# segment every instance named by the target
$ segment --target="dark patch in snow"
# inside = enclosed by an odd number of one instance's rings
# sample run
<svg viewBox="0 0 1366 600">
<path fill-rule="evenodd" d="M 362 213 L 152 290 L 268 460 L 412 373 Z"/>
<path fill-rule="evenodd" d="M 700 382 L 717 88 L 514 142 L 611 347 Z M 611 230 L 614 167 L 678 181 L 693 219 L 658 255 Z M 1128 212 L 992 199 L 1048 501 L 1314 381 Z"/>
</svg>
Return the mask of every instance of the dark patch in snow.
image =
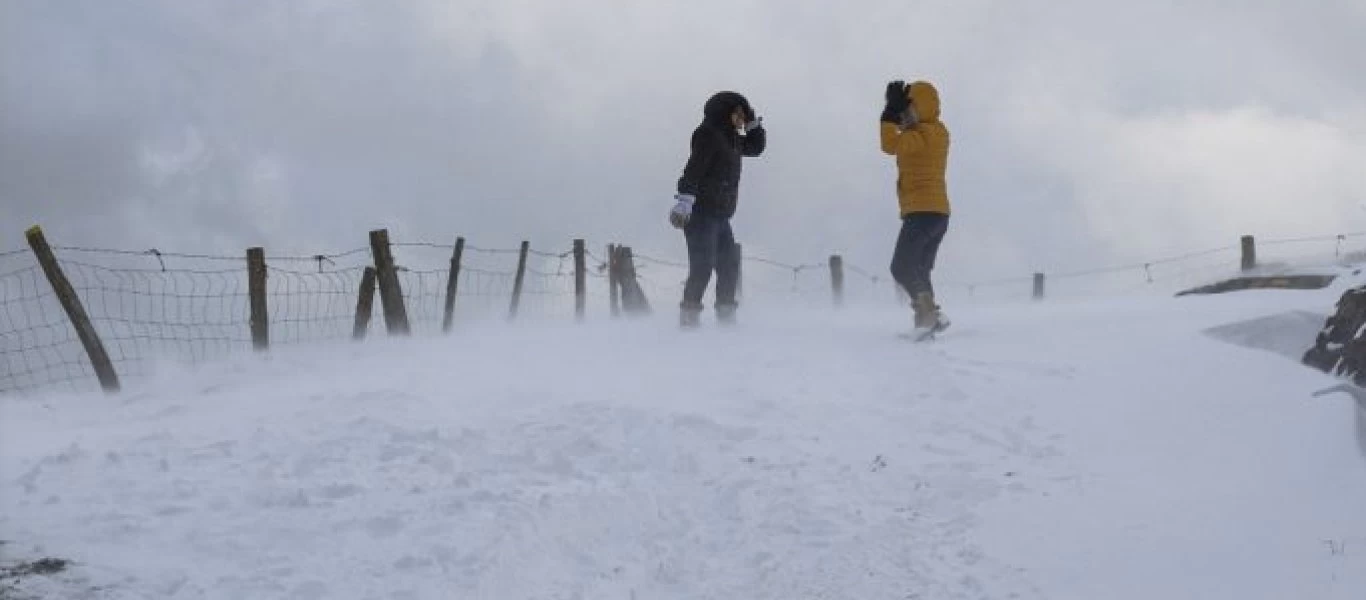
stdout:
<svg viewBox="0 0 1366 600">
<path fill-rule="evenodd" d="M 0 575 L 11 577 L 22 577 L 34 575 L 50 575 L 63 572 L 70 563 L 64 559 L 50 558 L 44 558 L 30 562 L 23 562 L 13 567 L 0 567 Z"/>
<path fill-rule="evenodd" d="M 1253 289 L 1286 289 L 1307 290 L 1322 289 L 1330 285 L 1336 279 L 1336 275 L 1314 274 L 1302 274 L 1298 275 L 1285 275 L 1240 277 L 1179 292 L 1175 295 L 1180 296 L 1199 294 L 1214 294 Z"/>
<path fill-rule="evenodd" d="M 873 472 L 879 471 L 887 467 L 887 463 L 885 459 L 882 455 L 878 455 L 873 459 L 870 470 Z"/>
<path fill-rule="evenodd" d="M 31 600 L 25 595 L 21 595 L 18 586 L 25 578 L 36 576 L 50 576 L 64 572 L 70 564 L 68 560 L 48 557 L 32 561 L 27 561 L 12 565 L 0 566 L 0 600 Z"/>
<path fill-rule="evenodd" d="M 1302 311 L 1292 311 L 1206 329 L 1204 333 L 1221 341 L 1248 348 L 1267 351 L 1299 362 L 1311 345 L 1326 316 Z"/>
</svg>

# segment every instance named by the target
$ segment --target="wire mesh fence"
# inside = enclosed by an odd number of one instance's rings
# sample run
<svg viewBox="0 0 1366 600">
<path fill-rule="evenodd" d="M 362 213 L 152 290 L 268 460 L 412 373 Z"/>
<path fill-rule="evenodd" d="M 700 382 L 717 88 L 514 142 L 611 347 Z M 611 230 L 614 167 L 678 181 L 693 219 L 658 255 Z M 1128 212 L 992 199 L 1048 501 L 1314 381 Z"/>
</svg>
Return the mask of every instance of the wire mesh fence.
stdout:
<svg viewBox="0 0 1366 600">
<path fill-rule="evenodd" d="M 57 260 L 122 380 L 147 377 L 164 361 L 195 364 L 253 351 L 247 257 L 53 246 Z M 89 392 L 100 387 L 85 349 L 43 269 L 30 250 L 0 251 L 0 394 L 23 393 L 55 387 Z M 455 287 L 450 282 L 455 243 L 392 243 L 395 273 L 413 334 L 434 335 L 443 332 L 449 301 L 453 325 L 511 317 L 522 249 L 463 245 Z M 370 247 L 337 253 L 294 256 L 266 256 L 265 302 L 270 346 L 297 346 L 353 339 L 364 274 L 373 261 Z M 837 273 L 830 261 L 791 263 L 760 256 L 743 256 L 741 301 L 752 307 L 770 305 L 827 307 L 836 304 L 905 302 L 897 285 L 883 272 L 840 259 Z M 1242 274 L 1240 247 L 1231 245 L 1139 263 L 1046 274 L 1048 298 L 1102 293 L 1171 292 Z M 574 252 L 528 249 L 515 311 L 518 319 L 570 320 L 576 316 L 576 270 Z M 1360 233 L 1262 241 L 1257 244 L 1258 273 L 1294 267 L 1325 266 L 1366 260 L 1366 232 Z M 689 269 L 686 260 L 634 252 L 634 275 L 652 304 L 666 310 L 680 299 Z M 972 283 L 938 282 L 940 294 L 979 299 L 1027 299 L 1033 294 L 1033 274 Z M 593 250 L 585 249 L 585 301 L 599 315 L 607 315 L 611 262 Z M 376 297 L 367 317 L 370 331 L 383 331 L 382 302 Z"/>
<path fill-rule="evenodd" d="M 93 371 L 86 360 L 72 329 L 41 269 L 35 265 L 0 274 L 0 381 L 0 393 L 29 391 L 61 383 L 93 380 Z"/>
<path fill-rule="evenodd" d="M 59 246 L 51 249 L 121 380 L 151 376 L 162 361 L 195 364 L 249 352 L 253 349 L 248 257 Z M 90 359 L 34 252 L 23 249 L 0 252 L 0 394 L 23 393 L 55 387 L 89 392 L 99 388 Z M 293 346 L 350 340 L 355 334 L 362 279 L 372 260 L 370 247 L 331 254 L 266 257 L 265 299 L 269 346 Z M 453 244 L 393 243 L 394 267 L 412 333 L 422 335 L 441 333 L 446 316 Z M 521 249 L 465 246 L 452 305 L 454 324 L 510 317 Z M 572 253 L 528 249 L 515 312 L 520 319 L 563 319 L 575 316 L 575 280 Z M 606 298 L 606 261 L 598 261 L 584 276 L 602 292 L 588 295 Z M 376 297 L 367 316 L 370 331 L 384 329 L 382 303 Z"/>
</svg>

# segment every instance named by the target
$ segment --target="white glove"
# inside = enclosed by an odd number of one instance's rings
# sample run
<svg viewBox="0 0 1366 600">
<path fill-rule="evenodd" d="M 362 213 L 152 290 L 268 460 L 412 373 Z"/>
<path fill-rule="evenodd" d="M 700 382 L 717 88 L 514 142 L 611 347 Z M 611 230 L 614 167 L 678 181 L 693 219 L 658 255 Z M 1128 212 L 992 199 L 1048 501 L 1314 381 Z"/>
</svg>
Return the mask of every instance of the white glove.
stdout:
<svg viewBox="0 0 1366 600">
<path fill-rule="evenodd" d="M 669 213 L 669 222 L 676 228 L 680 229 L 686 226 L 690 219 L 695 198 L 694 196 L 687 194 L 676 194 L 675 198 L 677 202 Z"/>
</svg>

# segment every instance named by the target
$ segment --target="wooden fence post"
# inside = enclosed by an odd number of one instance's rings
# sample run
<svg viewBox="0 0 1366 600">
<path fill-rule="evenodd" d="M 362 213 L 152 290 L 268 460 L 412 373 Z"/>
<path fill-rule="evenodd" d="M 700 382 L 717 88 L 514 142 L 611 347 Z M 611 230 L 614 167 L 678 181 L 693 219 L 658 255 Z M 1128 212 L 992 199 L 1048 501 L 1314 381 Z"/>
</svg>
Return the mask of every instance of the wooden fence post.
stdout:
<svg viewBox="0 0 1366 600">
<path fill-rule="evenodd" d="M 390 335 L 406 335 L 411 331 L 399 280 L 394 264 L 387 229 L 370 231 L 370 241 L 377 281 L 387 329 Z"/>
<path fill-rule="evenodd" d="M 464 237 L 458 237 L 452 255 L 448 277 L 444 310 L 443 325 L 443 332 L 447 333 L 453 328 L 453 313 L 458 290 L 458 284 L 465 241 Z"/>
<path fill-rule="evenodd" d="M 1045 274 L 1040 272 L 1033 275 L 1033 291 L 1032 298 L 1035 300 L 1042 300 L 1045 295 Z"/>
<path fill-rule="evenodd" d="M 267 271 L 263 247 L 254 247 L 247 250 L 249 300 L 250 310 L 249 321 L 254 350 L 263 351 L 269 349 L 269 321 L 267 301 Z"/>
<path fill-rule="evenodd" d="M 1250 235 L 1244 235 L 1241 239 L 1241 267 L 1242 271 L 1251 271 L 1255 269 L 1257 265 L 1255 242 L 1254 236 Z"/>
<path fill-rule="evenodd" d="M 617 245 L 613 244 L 609 244 L 607 249 L 608 255 L 608 264 L 607 268 L 608 272 L 610 315 L 614 318 L 619 317 L 621 309 L 620 302 L 620 284 L 617 250 Z"/>
<path fill-rule="evenodd" d="M 519 308 L 526 268 L 526 264 L 529 250 L 529 241 L 522 241 L 521 243 L 517 270 L 515 277 L 513 291 L 509 311 L 509 320 L 516 318 Z"/>
<path fill-rule="evenodd" d="M 840 308 L 843 304 L 844 290 L 844 276 L 842 255 L 832 255 L 829 259 L 829 267 L 831 280 L 833 300 L 835 306 Z"/>
<path fill-rule="evenodd" d="M 623 310 L 629 315 L 641 316 L 650 314 L 651 310 L 648 299 L 639 283 L 633 260 L 633 250 L 628 246 L 618 246 L 618 252 L 619 282 L 622 288 L 622 298 Z"/>
<path fill-rule="evenodd" d="M 354 340 L 363 340 L 366 336 L 373 311 L 373 298 L 375 294 L 376 280 L 376 269 L 372 266 L 367 266 L 364 270 L 360 285 L 354 324 L 353 335 Z"/>
<path fill-rule="evenodd" d="M 102 388 L 105 392 L 114 393 L 120 391 L 120 383 L 108 354 L 78 296 L 60 266 L 40 227 L 35 225 L 26 232 L 26 238 L 56 295 L 74 328 L 89 358 Z"/>
<path fill-rule="evenodd" d="M 586 302 L 586 255 L 585 240 L 576 238 L 573 242 L 573 249 L 575 272 L 575 301 L 576 319 L 581 321 L 585 318 Z"/>
</svg>

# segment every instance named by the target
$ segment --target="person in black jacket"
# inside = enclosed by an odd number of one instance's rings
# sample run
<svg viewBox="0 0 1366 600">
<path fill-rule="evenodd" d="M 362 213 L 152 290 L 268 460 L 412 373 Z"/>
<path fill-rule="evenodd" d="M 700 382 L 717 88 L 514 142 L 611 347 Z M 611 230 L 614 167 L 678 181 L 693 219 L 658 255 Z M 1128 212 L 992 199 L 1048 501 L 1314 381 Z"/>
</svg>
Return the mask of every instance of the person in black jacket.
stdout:
<svg viewBox="0 0 1366 600">
<path fill-rule="evenodd" d="M 669 215 L 671 225 L 683 230 L 688 249 L 689 273 L 680 307 L 680 324 L 686 328 L 698 325 L 703 307 L 702 299 L 714 270 L 717 274 L 715 307 L 718 320 L 724 324 L 733 323 L 738 305 L 736 298 L 740 260 L 730 222 L 736 212 L 743 157 L 760 157 L 766 146 L 766 130 L 745 97 L 731 90 L 713 94 L 704 105 L 704 120 L 692 133 L 690 155 L 677 184 L 676 203 Z"/>
</svg>

